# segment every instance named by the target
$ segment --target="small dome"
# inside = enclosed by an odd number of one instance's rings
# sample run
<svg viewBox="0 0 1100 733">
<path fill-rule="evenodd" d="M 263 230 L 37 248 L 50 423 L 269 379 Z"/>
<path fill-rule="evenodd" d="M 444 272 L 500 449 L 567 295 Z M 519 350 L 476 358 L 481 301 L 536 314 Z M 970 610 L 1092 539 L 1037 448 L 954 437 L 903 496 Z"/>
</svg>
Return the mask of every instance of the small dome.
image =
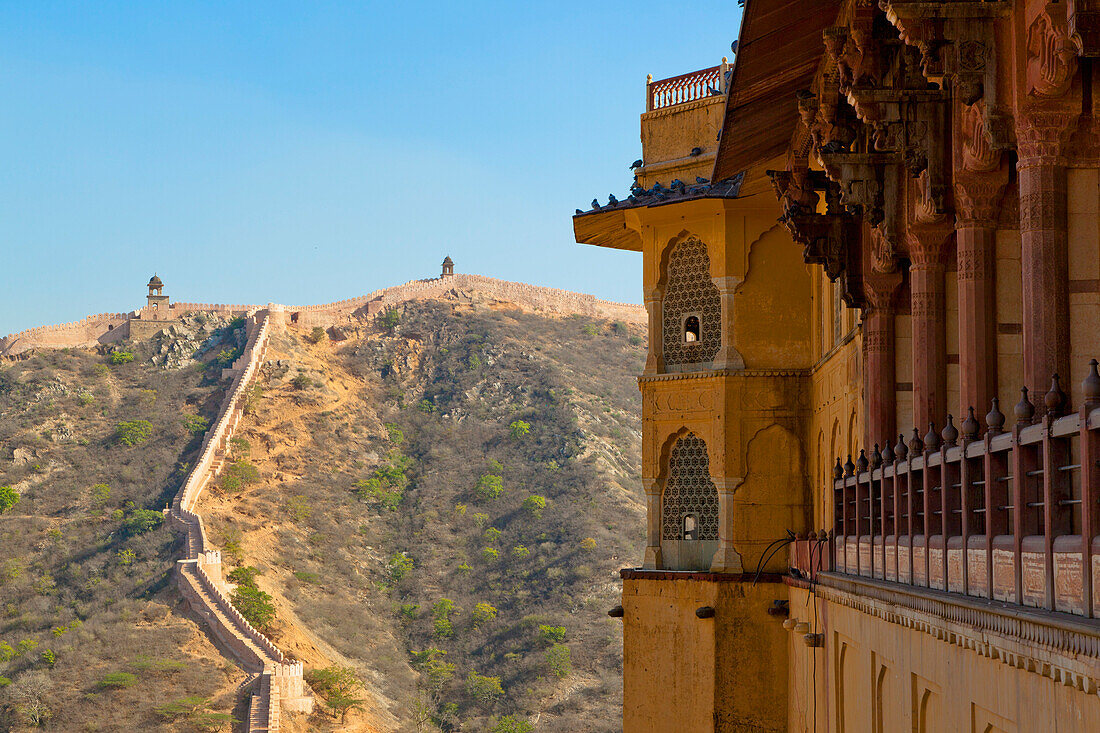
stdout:
<svg viewBox="0 0 1100 733">
<path fill-rule="evenodd" d="M 163 283 L 159 277 L 155 274 L 150 280 L 147 287 L 154 288 L 163 287 Z"/>
<path fill-rule="evenodd" d="M 449 256 L 446 256 L 446 257 L 442 264 L 445 265 L 452 265 L 454 264 L 452 260 Z"/>
</svg>

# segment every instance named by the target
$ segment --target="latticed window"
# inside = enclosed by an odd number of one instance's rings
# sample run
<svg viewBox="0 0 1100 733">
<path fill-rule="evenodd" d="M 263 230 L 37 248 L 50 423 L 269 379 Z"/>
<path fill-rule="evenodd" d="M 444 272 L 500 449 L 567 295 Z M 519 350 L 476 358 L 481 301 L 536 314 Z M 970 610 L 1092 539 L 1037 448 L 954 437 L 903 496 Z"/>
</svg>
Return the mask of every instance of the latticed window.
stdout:
<svg viewBox="0 0 1100 733">
<path fill-rule="evenodd" d="M 709 459 L 705 442 L 693 433 L 689 433 L 676 441 L 670 453 L 668 476 L 662 500 L 662 540 L 696 539 L 701 540 L 718 540 L 719 501 L 718 494 L 709 472 Z"/>
<path fill-rule="evenodd" d="M 663 303 L 663 351 L 666 367 L 708 363 L 713 361 L 721 346 L 721 309 L 720 294 L 710 277 L 710 261 L 706 245 L 693 238 L 677 244 L 670 254 L 667 266 L 667 281 Z"/>
</svg>

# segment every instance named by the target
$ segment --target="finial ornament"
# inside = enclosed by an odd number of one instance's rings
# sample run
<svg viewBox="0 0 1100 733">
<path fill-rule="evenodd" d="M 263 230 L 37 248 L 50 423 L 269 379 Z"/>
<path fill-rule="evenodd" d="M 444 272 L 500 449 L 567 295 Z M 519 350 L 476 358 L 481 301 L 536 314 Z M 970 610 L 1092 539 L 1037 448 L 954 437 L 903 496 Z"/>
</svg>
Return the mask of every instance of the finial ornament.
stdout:
<svg viewBox="0 0 1100 733">
<path fill-rule="evenodd" d="M 914 427 L 913 431 L 913 435 L 908 444 L 909 450 L 914 456 L 916 456 L 924 451 L 924 443 L 921 439 L 918 429 Z"/>
<path fill-rule="evenodd" d="M 877 442 L 873 445 L 873 450 L 871 455 L 870 464 L 871 468 L 874 469 L 881 467 L 883 460 L 883 455 Z"/>
<path fill-rule="evenodd" d="M 908 448 L 905 442 L 904 435 L 899 432 L 899 438 L 894 450 L 896 456 L 898 460 L 905 460 L 908 454 Z"/>
<path fill-rule="evenodd" d="M 998 434 L 1003 431 L 1003 427 L 1006 419 L 999 407 L 999 398 L 993 397 L 991 401 L 991 408 L 985 418 L 987 427 L 992 434 Z"/>
<path fill-rule="evenodd" d="M 1028 394 L 1028 389 L 1026 386 L 1021 388 L 1021 398 L 1014 408 L 1014 413 L 1018 424 L 1023 425 L 1030 424 L 1035 412 L 1034 405 L 1029 401 Z"/>
<path fill-rule="evenodd" d="M 881 461 L 885 464 L 892 464 L 895 459 L 895 455 L 889 440 L 886 439 L 884 447 L 881 453 Z"/>
<path fill-rule="evenodd" d="M 924 437 L 924 442 L 926 450 L 936 450 L 940 444 L 940 437 L 935 427 L 934 421 L 930 421 L 928 431 Z"/>
<path fill-rule="evenodd" d="M 833 476 L 834 480 L 840 480 L 844 475 L 844 469 L 842 465 L 839 457 L 837 457 L 835 466 L 833 468 Z"/>
<path fill-rule="evenodd" d="M 980 428 L 980 426 L 976 418 L 973 406 L 969 406 L 966 419 L 962 422 L 962 431 L 965 442 L 970 442 L 977 439 Z"/>
<path fill-rule="evenodd" d="M 960 433 L 953 423 L 953 415 L 949 414 L 947 417 L 947 423 L 941 433 L 941 436 L 945 447 L 950 447 L 956 445 Z"/>
<path fill-rule="evenodd" d="M 851 454 L 848 454 L 847 460 L 844 465 L 844 477 L 850 477 L 854 474 L 855 468 L 855 464 L 853 463 Z"/>
<path fill-rule="evenodd" d="M 865 454 L 864 449 L 860 449 L 859 455 L 856 462 L 856 466 L 859 472 L 862 473 L 866 471 L 869 465 L 869 461 Z"/>
<path fill-rule="evenodd" d="M 1044 404 L 1048 413 L 1052 416 L 1057 416 L 1061 414 L 1067 401 L 1067 397 L 1060 387 L 1060 376 L 1056 373 L 1052 375 L 1052 380 L 1050 388 L 1044 397 Z"/>
<path fill-rule="evenodd" d="M 1098 373 L 1098 363 L 1096 359 L 1091 359 L 1089 363 L 1089 372 L 1082 384 L 1083 401 L 1090 406 L 1100 402 L 1100 373 Z"/>
</svg>

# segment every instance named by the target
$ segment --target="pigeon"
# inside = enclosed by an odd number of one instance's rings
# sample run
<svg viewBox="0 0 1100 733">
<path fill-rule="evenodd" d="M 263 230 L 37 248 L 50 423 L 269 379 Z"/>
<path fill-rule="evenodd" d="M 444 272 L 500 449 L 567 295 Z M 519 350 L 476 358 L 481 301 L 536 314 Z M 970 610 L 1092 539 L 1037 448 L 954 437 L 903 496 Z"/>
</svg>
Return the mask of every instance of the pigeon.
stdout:
<svg viewBox="0 0 1100 733">
<path fill-rule="evenodd" d="M 709 179 L 697 176 L 696 179 L 696 183 L 701 184 L 707 184 L 709 183 Z"/>
<path fill-rule="evenodd" d="M 614 206 L 618 204 L 619 203 L 617 199 L 613 194 L 609 194 L 609 206 Z"/>
<path fill-rule="evenodd" d="M 670 184 L 670 188 L 674 190 L 678 189 L 682 189 L 686 186 L 680 179 L 674 179 Z"/>
<path fill-rule="evenodd" d="M 594 198 L 591 203 L 592 208 L 593 210 L 600 209 L 601 207 L 598 200 Z"/>
<path fill-rule="evenodd" d="M 738 40 L 734 40 L 731 44 L 731 52 L 735 54 L 737 53 L 738 47 Z M 738 4 L 743 5 L 743 2 Z"/>
<path fill-rule="evenodd" d="M 696 157 L 702 154 L 703 152 L 702 148 L 698 147 L 694 147 L 690 152 L 690 156 Z"/>
<path fill-rule="evenodd" d="M 631 171 L 632 170 L 639 168 L 643 166 L 643 162 L 642 159 L 638 159 L 632 163 L 630 167 Z"/>
<path fill-rule="evenodd" d="M 575 211 L 576 214 L 579 215 L 583 214 L 584 212 L 578 208 Z"/>
</svg>

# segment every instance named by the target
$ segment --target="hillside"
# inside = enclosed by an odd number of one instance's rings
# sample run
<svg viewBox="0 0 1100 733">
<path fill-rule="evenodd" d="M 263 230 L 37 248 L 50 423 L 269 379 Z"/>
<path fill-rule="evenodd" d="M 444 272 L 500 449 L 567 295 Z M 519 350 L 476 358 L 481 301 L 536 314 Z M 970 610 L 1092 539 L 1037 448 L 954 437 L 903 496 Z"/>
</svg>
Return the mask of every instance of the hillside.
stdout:
<svg viewBox="0 0 1100 733">
<path fill-rule="evenodd" d="M 20 361 L 0 363 L 0 486 L 10 486 L 20 498 L 0 519 L 0 730 L 18 730 L 37 719 L 45 729 L 69 731 L 179 729 L 174 715 L 155 708 L 194 697 L 194 719 L 230 714 L 242 673 L 209 641 L 202 625 L 182 611 L 172 578 L 180 541 L 162 522 L 160 512 L 179 485 L 221 397 L 220 371 L 244 337 L 238 322 L 200 316 L 176 325 L 174 334 L 117 349 L 43 351 Z M 172 356 L 184 348 L 187 358 Z"/>
<path fill-rule="evenodd" d="M 263 478 L 246 490 L 212 498 L 200 508 L 216 543 L 220 539 L 240 564 L 260 569 L 259 586 L 274 596 L 279 610 L 273 640 L 309 666 L 348 664 L 363 672 L 387 724 L 401 730 L 421 730 L 429 718 L 445 730 L 488 730 L 498 716 L 512 714 L 538 721 L 538 731 L 616 730 L 621 696 L 619 624 L 605 616 L 618 597 L 618 567 L 641 552 L 644 504 L 637 487 L 639 432 L 637 392 L 628 376 L 640 370 L 645 350 L 637 325 L 526 313 L 502 305 L 453 298 L 408 302 L 397 309 L 311 342 L 311 332 L 292 329 L 272 339 L 256 408 L 237 430 L 247 443 L 238 444 Z"/>
<path fill-rule="evenodd" d="M 239 467 L 205 492 L 197 508 L 227 567 L 256 567 L 258 587 L 273 596 L 277 616 L 266 633 L 309 671 L 335 665 L 351 667 L 366 683 L 365 708 L 341 723 L 318 707 L 312 716 L 288 715 L 284 730 L 490 730 L 507 715 L 533 722 L 537 731 L 617 730 L 621 693 L 620 625 L 605 614 L 618 600 L 618 567 L 641 555 L 644 503 L 638 486 L 639 412 L 633 380 L 644 359 L 643 329 L 636 324 L 528 310 L 465 288 L 401 303 L 377 314 L 355 313 L 325 332 L 306 320 L 273 333 L 260 378 L 232 442 L 230 459 Z M 13 683 L 2 692 L 9 727 L 26 717 L 27 688 L 45 688 L 55 730 L 178 729 L 181 723 L 154 709 L 166 701 L 196 695 L 203 704 L 188 724 L 219 724 L 216 713 L 243 715 L 234 690 L 246 678 L 185 606 L 169 576 L 180 544 L 164 525 L 134 535 L 135 509 L 163 507 L 181 483 L 202 435 L 192 414 L 212 421 L 225 386 L 205 363 L 231 358 L 243 337 L 226 318 L 205 323 L 182 322 L 149 343 L 116 347 L 134 352 L 135 362 L 115 365 L 105 348 L 30 352 L 31 358 L 0 365 L 0 484 L 16 486 L 21 502 L 0 517 L 7 558 L 0 594 L 8 610 L 0 635 L 17 652 L 0 669 Z M 153 436 L 137 447 L 119 444 L 118 423 L 147 418 Z M 101 684 L 111 672 L 134 674 L 134 684 Z M 20 654 L 24 637 L 40 644 Z M 46 646 L 57 654 L 52 664 L 42 657 Z"/>
</svg>

